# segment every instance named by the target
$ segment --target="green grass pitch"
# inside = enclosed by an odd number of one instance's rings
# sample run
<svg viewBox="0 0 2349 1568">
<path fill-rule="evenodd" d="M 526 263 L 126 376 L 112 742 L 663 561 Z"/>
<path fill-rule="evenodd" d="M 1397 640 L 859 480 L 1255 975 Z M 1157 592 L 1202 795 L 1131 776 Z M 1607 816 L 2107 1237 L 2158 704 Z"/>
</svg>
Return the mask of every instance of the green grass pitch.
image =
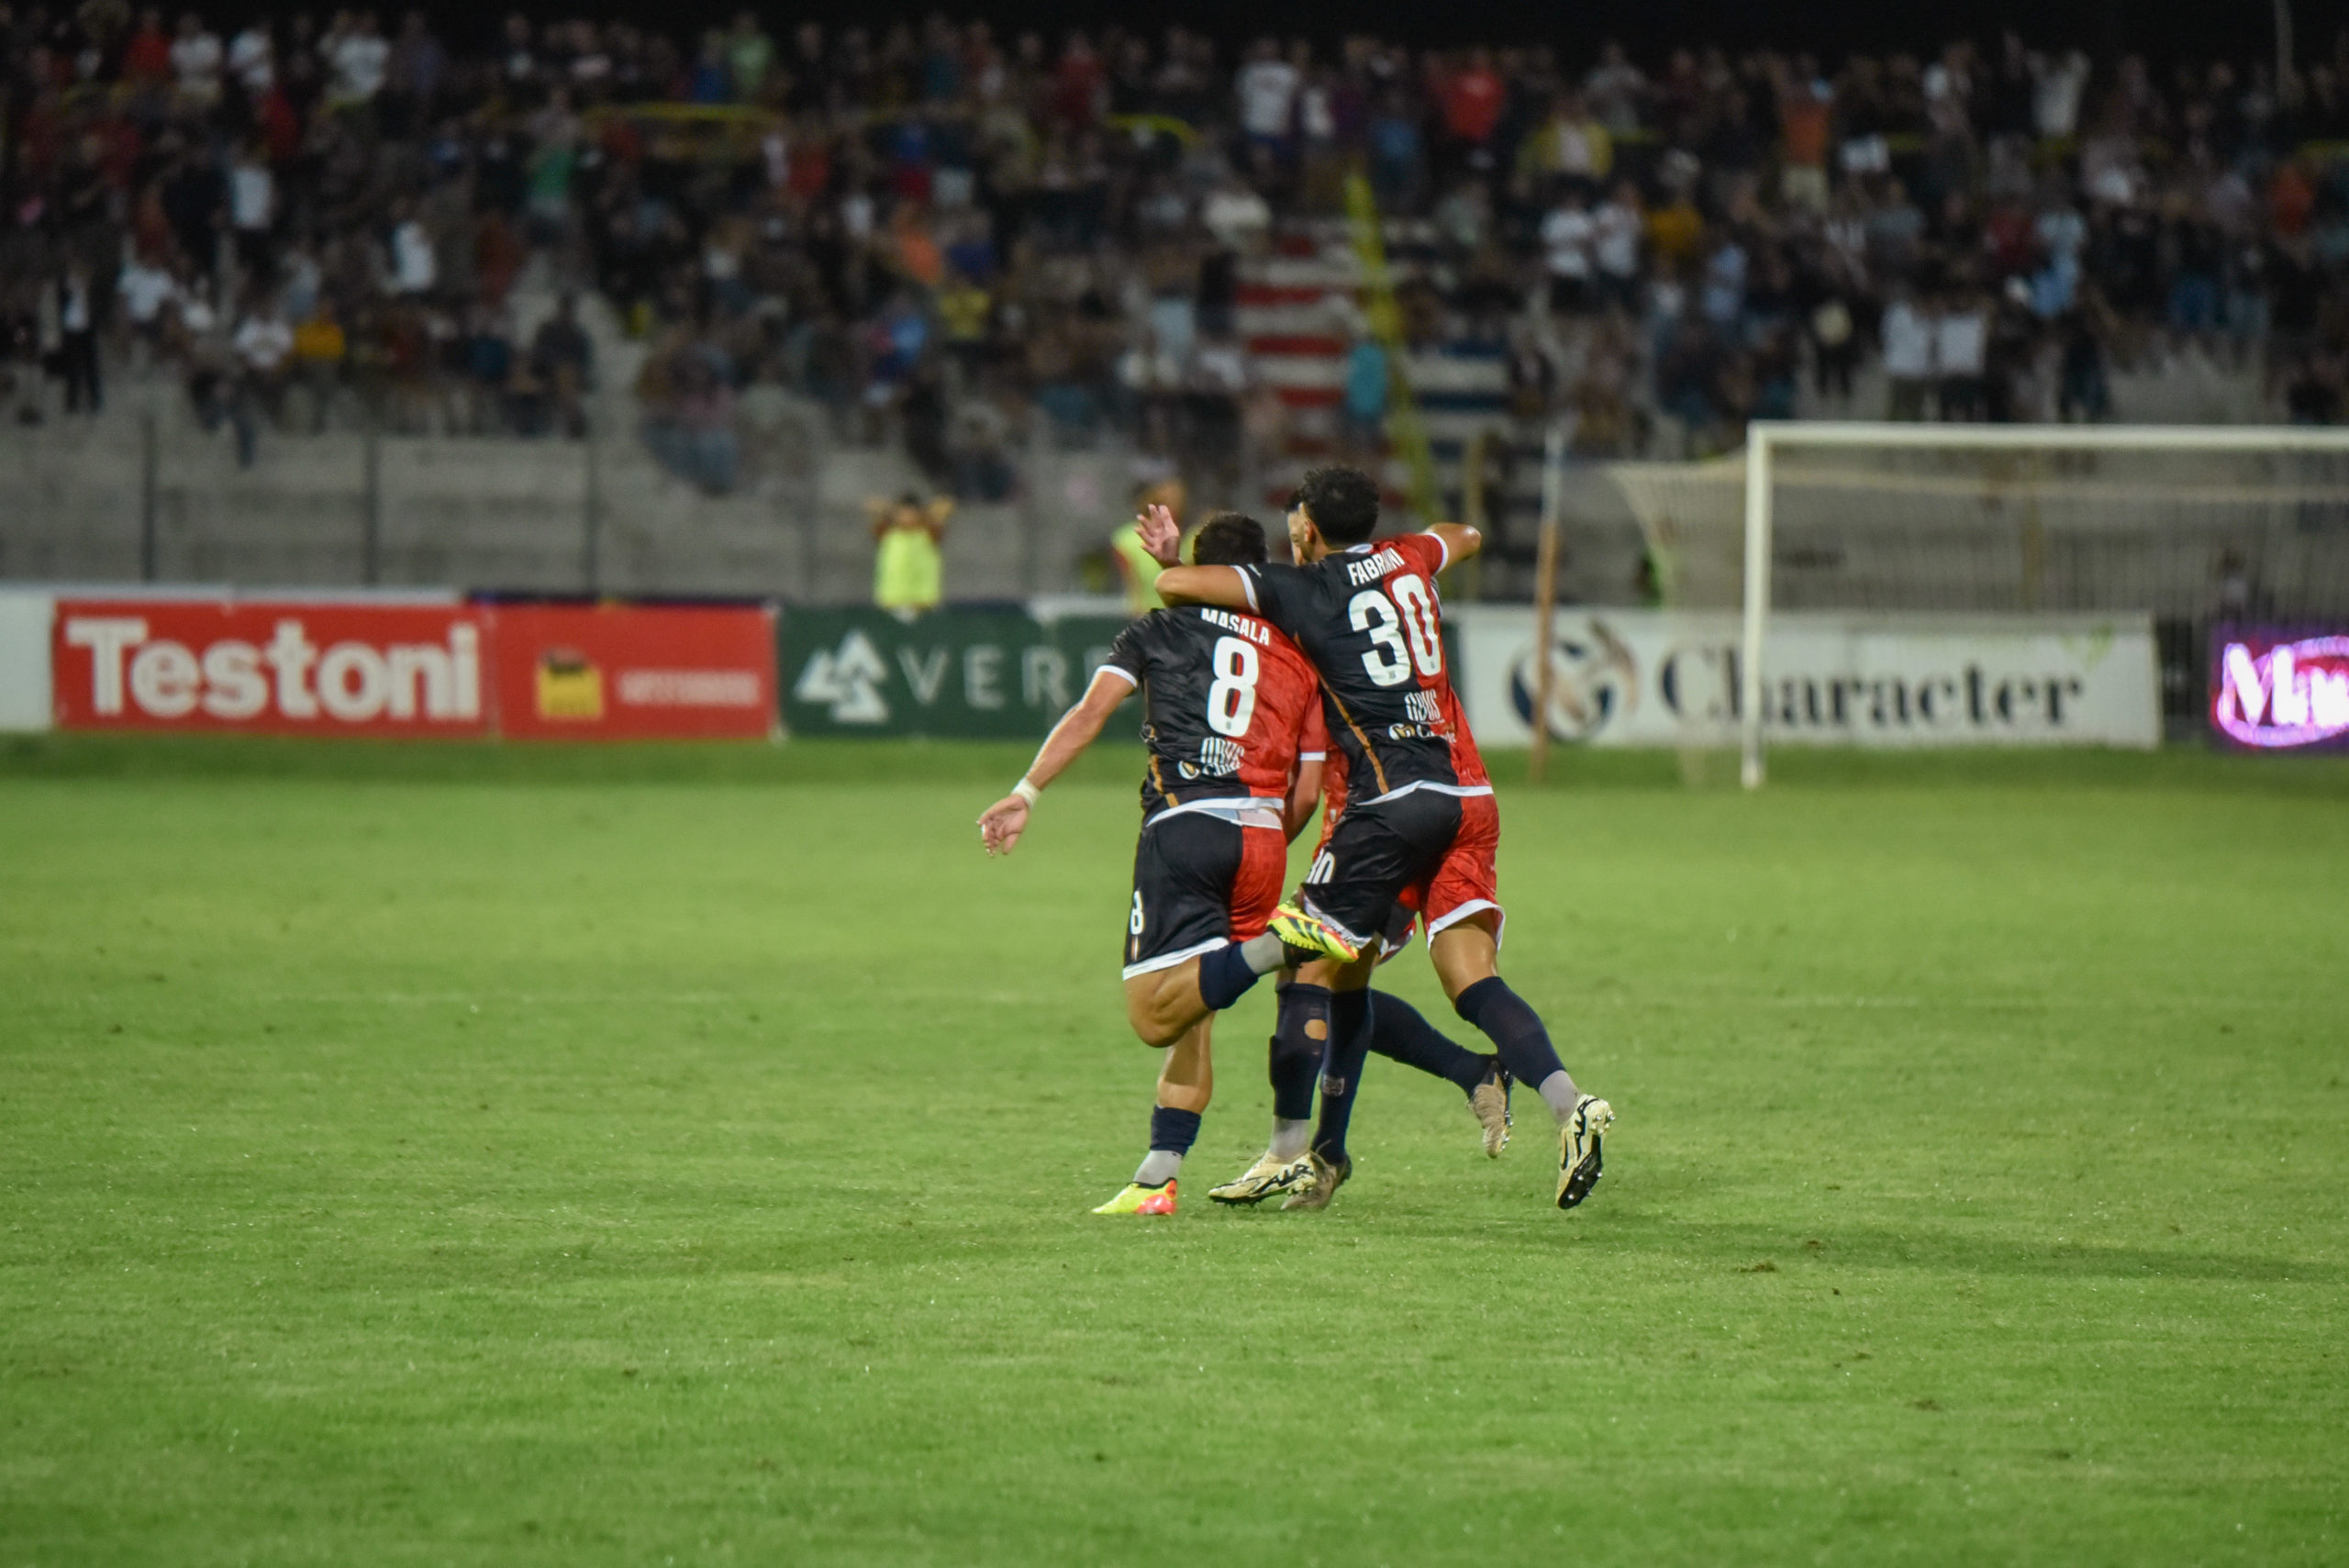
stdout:
<svg viewBox="0 0 2349 1568">
<path fill-rule="evenodd" d="M 1131 750 L 1088 758 L 1008 862 L 984 860 L 971 821 L 1025 758 L 1003 747 L 547 751 L 39 740 L 0 751 L 0 1564 L 541 1564 L 2341 1563 L 2349 1551 L 2349 769 L 2183 755 L 1780 759 L 1771 791 L 1682 787 L 1668 759 L 1571 756 L 1547 788 L 1503 782 L 1506 972 L 1620 1118 L 1595 1199 L 1555 1212 L 1538 1103 L 1520 1095 L 1518 1147 L 1487 1163 L 1455 1091 L 1374 1061 L 1355 1129 L 1357 1177 L 1326 1215 L 1219 1212 L 1202 1195 L 1260 1146 L 1269 986 L 1224 1020 L 1219 1091 L 1173 1221 L 1094 1218 L 1140 1155 L 1154 1058 L 1126 1035 L 1115 971 L 1134 825 Z M 1461 1036 L 1416 949 L 1386 980 Z"/>
</svg>

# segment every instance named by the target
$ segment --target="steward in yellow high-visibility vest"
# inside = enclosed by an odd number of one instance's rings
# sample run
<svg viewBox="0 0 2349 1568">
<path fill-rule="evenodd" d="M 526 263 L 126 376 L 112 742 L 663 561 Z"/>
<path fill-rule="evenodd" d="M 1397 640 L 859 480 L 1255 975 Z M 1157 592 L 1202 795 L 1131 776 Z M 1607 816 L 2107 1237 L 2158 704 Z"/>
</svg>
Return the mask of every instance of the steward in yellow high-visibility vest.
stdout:
<svg viewBox="0 0 2349 1568">
<path fill-rule="evenodd" d="M 942 554 L 939 545 L 954 502 L 942 497 L 925 504 L 910 493 L 894 504 L 874 499 L 865 503 L 876 545 L 874 595 L 876 606 L 904 615 L 917 614 L 937 606 L 942 597 Z"/>
<path fill-rule="evenodd" d="M 1129 613 L 1138 616 L 1162 606 L 1154 587 L 1162 568 L 1141 544 L 1137 520 L 1130 520 L 1111 533 L 1109 544 L 1124 591 Z M 1185 486 L 1179 478 L 1167 478 L 1143 487 L 1137 492 L 1135 506 L 1137 517 L 1153 504 L 1167 506 L 1180 522 L 1187 501 Z"/>
</svg>

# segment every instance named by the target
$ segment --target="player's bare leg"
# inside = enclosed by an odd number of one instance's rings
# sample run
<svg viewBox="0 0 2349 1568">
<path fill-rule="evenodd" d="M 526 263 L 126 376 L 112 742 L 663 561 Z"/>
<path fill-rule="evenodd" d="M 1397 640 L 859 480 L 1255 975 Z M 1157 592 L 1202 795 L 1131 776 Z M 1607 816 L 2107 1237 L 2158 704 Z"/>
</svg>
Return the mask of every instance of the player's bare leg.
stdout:
<svg viewBox="0 0 2349 1568">
<path fill-rule="evenodd" d="M 1286 959 L 1281 940 L 1268 933 L 1221 948 L 1167 968 L 1135 975 L 1124 983 L 1130 1022 L 1140 1039 L 1154 1047 L 1171 1045 L 1197 1021 L 1232 1005 L 1263 975 L 1282 968 Z"/>
<path fill-rule="evenodd" d="M 1429 946 L 1438 978 L 1459 1015 L 1494 1040 L 1502 1064 L 1521 1082 L 1533 1085 L 1552 1110 L 1560 1129 L 1561 1154 L 1556 1202 L 1561 1208 L 1574 1207 L 1586 1198 L 1601 1173 L 1603 1136 L 1614 1117 L 1607 1101 L 1580 1093 L 1557 1055 L 1537 1014 L 1497 974 L 1497 914 L 1490 909 L 1479 911 L 1433 935 Z"/>
<path fill-rule="evenodd" d="M 1170 1215 L 1175 1213 L 1178 1178 L 1183 1159 L 1195 1140 L 1202 1115 L 1211 1102 L 1213 1084 L 1211 1041 L 1212 1017 L 1202 1017 L 1174 1040 L 1162 1066 L 1151 1126 L 1151 1147 L 1130 1185 L 1094 1213 Z"/>
</svg>

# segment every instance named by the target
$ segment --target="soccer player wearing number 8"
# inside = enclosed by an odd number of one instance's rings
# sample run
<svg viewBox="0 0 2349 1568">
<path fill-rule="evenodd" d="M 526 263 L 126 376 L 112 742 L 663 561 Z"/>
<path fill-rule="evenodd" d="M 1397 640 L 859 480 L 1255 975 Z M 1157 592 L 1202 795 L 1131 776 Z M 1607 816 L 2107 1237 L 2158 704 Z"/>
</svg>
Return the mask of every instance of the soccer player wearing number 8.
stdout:
<svg viewBox="0 0 2349 1568">
<path fill-rule="evenodd" d="M 1077 705 L 1056 726 L 1019 787 L 981 816 L 983 841 L 990 852 L 1008 852 L 1025 829 L 1036 795 L 1098 735 L 1109 714 L 1138 686 L 1145 688 L 1143 813 L 1121 956 L 1130 1022 L 1144 1044 L 1173 1048 L 1161 1075 L 1149 1155 L 1131 1185 L 1102 1212 L 1174 1213 L 1176 1174 L 1211 1095 L 1210 1018 L 1282 962 L 1284 948 L 1264 935 L 1285 878 L 1287 840 L 1310 814 L 1319 770 L 1290 803 L 1301 738 L 1317 687 L 1312 669 L 1294 644 L 1256 616 L 1206 607 L 1157 610 L 1129 624 Z M 1227 512 L 1208 520 L 1193 546 L 1197 560 L 1222 563 L 1262 563 L 1267 555 L 1263 527 L 1252 519 Z M 1245 945 L 1251 953 L 1244 963 L 1228 950 Z"/>
<path fill-rule="evenodd" d="M 1344 1109 L 1330 1104 L 1329 1084 L 1351 1085 L 1369 1048 L 1370 1006 L 1366 989 L 1383 933 L 1398 905 L 1420 915 L 1438 976 L 1459 1015 L 1494 1039 L 1502 1066 L 1542 1095 L 1561 1126 L 1557 1207 L 1579 1205 L 1601 1173 L 1601 1137 L 1613 1118 L 1607 1102 L 1580 1093 L 1560 1062 L 1537 1015 L 1497 974 L 1504 914 L 1497 895 L 1497 815 L 1492 790 L 1446 671 L 1435 576 L 1481 546 L 1476 529 L 1441 522 L 1423 533 L 1374 540 L 1379 504 L 1376 482 L 1358 469 L 1333 466 L 1307 473 L 1287 521 L 1297 564 L 1169 565 L 1157 585 L 1166 604 L 1217 607 L 1260 617 L 1297 642 L 1319 675 L 1329 736 L 1345 762 L 1350 799 L 1306 885 L 1274 915 L 1270 929 L 1290 945 L 1325 955 L 1300 978 L 1331 987 L 1330 1035 L 1325 1057 L 1323 1124 L 1312 1147 L 1318 1195 L 1323 1202 L 1349 1175 Z"/>
</svg>

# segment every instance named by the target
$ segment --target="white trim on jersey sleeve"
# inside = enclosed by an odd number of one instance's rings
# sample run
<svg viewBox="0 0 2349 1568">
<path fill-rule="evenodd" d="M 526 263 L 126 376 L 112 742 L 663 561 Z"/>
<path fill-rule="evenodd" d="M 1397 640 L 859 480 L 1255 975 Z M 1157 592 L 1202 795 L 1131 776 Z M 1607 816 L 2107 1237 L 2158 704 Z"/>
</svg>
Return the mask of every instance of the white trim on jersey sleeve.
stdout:
<svg viewBox="0 0 2349 1568">
<path fill-rule="evenodd" d="M 1438 568 L 1439 572 L 1448 569 L 1450 554 L 1448 544 L 1442 535 L 1435 533 L 1431 530 L 1423 530 L 1426 536 L 1433 539 L 1438 545 L 1442 559 Z"/>
<path fill-rule="evenodd" d="M 1253 573 L 1254 569 L 1251 567 L 1235 568 L 1241 578 L 1249 607 L 1252 612 L 1262 615 L 1257 595 Z"/>
<path fill-rule="evenodd" d="M 1141 684 L 1138 676 L 1121 667 L 1106 662 L 1095 668 L 1094 673 L 1096 677 L 1104 673 L 1111 674 L 1122 679 L 1130 685 L 1137 687 Z"/>
<path fill-rule="evenodd" d="M 1312 751 L 1301 751 L 1297 754 L 1299 761 L 1326 761 L 1327 753 L 1324 750 Z"/>
</svg>

